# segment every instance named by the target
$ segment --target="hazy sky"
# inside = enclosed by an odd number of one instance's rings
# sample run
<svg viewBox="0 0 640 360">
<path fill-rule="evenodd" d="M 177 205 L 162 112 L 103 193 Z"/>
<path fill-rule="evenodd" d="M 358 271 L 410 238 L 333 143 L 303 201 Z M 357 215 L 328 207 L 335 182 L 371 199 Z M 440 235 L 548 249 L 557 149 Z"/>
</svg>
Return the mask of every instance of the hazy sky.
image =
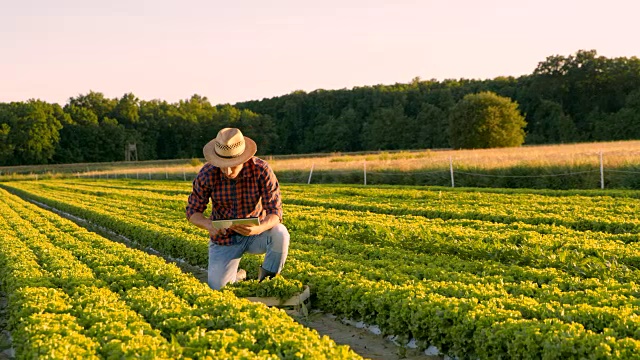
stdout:
<svg viewBox="0 0 640 360">
<path fill-rule="evenodd" d="M 436 1 L 378 0 L 271 1 L 109 0 L 0 0 L 0 102 L 21 101 L 33 98 L 65 104 L 69 97 L 97 90 L 112 98 L 131 91 L 142 100 L 161 99 L 174 102 L 200 93 L 215 104 L 272 97 L 298 90 L 335 89 L 378 84 L 408 83 L 416 76 L 426 79 L 467 78 L 485 79 L 505 75 L 518 76 L 531 73 L 539 62 L 551 55 L 570 55 L 580 49 L 594 49 L 606 57 L 640 56 L 639 0 L 584 1 L 544 0 L 531 1 L 503 0 Z"/>
</svg>

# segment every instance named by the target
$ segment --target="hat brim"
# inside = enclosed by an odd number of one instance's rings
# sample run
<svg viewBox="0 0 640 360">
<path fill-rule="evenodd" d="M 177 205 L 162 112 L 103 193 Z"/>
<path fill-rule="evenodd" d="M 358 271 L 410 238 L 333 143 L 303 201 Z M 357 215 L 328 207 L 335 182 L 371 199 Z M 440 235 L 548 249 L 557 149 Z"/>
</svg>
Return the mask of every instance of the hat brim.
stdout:
<svg viewBox="0 0 640 360">
<path fill-rule="evenodd" d="M 244 163 L 254 156 L 257 150 L 257 146 L 255 142 L 248 137 L 244 136 L 245 145 L 245 149 L 243 153 L 239 156 L 231 159 L 222 158 L 218 156 L 215 152 L 215 139 L 212 140 L 205 145 L 203 149 L 203 153 L 207 162 L 217 167 L 233 167 Z"/>
</svg>

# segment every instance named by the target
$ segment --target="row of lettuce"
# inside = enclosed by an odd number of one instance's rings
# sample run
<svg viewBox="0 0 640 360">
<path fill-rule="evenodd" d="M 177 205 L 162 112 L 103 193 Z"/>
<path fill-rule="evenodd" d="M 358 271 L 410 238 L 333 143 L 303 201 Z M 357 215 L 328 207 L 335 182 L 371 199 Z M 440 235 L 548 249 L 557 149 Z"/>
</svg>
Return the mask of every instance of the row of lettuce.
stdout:
<svg viewBox="0 0 640 360">
<path fill-rule="evenodd" d="M 282 311 L 244 300 L 227 291 L 215 292 L 192 276 L 159 258 L 108 240 L 50 212 L 44 210 L 0 189 L 0 284 L 8 296 L 8 322 L 12 335 L 17 358 L 53 358 L 118 359 L 126 358 L 269 359 L 334 358 L 355 359 L 360 357 L 344 346 L 338 346 L 331 340 L 295 322 Z"/>
<path fill-rule="evenodd" d="M 458 219 L 454 220 L 430 219 L 409 215 L 399 216 L 312 206 L 299 206 L 286 203 L 287 224 L 292 230 L 305 232 L 329 239 L 370 244 L 378 247 L 403 248 L 415 253 L 450 255 L 469 261 L 495 261 L 503 264 L 531 267 L 539 269 L 554 268 L 576 277 L 609 278 L 621 281 L 637 281 L 637 274 L 634 270 L 640 265 L 640 255 L 637 233 L 615 234 L 591 231 L 578 231 L 563 226 L 542 224 L 534 225 L 518 222 L 505 224 L 476 220 Z M 132 229 L 143 229 L 154 232 L 154 237 L 144 242 L 151 247 L 194 264 L 203 266 L 207 265 L 207 252 L 201 252 L 203 232 L 184 220 L 184 195 L 168 195 L 142 190 L 115 189 L 96 184 L 46 183 L 20 183 L 23 195 L 33 197 L 127 235 L 135 236 Z M 175 238 L 174 231 L 179 233 L 181 241 L 176 245 L 170 239 Z M 128 221 L 122 221 L 123 216 L 129 216 Z"/>
<path fill-rule="evenodd" d="M 640 191 L 605 190 L 599 191 L 581 191 L 478 189 L 472 191 L 446 188 L 416 188 L 328 185 L 285 185 L 283 189 L 283 195 L 287 204 L 319 206 L 337 209 L 360 211 L 399 216 L 410 215 L 436 219 L 460 219 L 477 220 L 501 223 L 524 223 L 534 225 L 558 225 L 577 230 L 625 234 L 629 233 L 640 234 L 640 218 L 637 210 L 640 197 Z M 161 194 L 170 197 L 183 199 L 191 190 L 182 182 L 144 183 L 133 181 L 114 181 L 110 184 L 99 183 L 109 189 L 109 195 L 113 196 L 119 192 L 126 198 L 128 190 L 139 190 Z"/>
<path fill-rule="evenodd" d="M 346 194 L 348 188 L 340 188 L 333 197 L 323 187 L 314 187 L 305 195 L 318 201 L 323 197 L 357 206 L 370 205 L 373 211 L 361 211 L 318 203 L 297 205 L 285 200 L 285 223 L 294 237 L 284 275 L 311 286 L 315 295 L 314 305 L 333 313 L 378 325 L 384 332 L 417 339 L 421 346 L 435 345 L 445 353 L 462 357 L 494 358 L 505 357 L 534 358 L 632 358 L 640 356 L 640 290 L 637 267 L 640 257 L 635 234 L 588 231 L 543 222 L 536 224 L 514 221 L 502 223 L 463 218 L 452 220 L 433 219 L 412 215 L 393 216 L 374 209 L 382 204 L 382 190 L 390 194 L 384 206 L 406 206 L 407 197 L 428 197 L 418 191 L 408 196 L 389 189 L 356 189 L 358 194 Z M 139 243 L 199 266 L 207 264 L 205 234 L 185 221 L 183 212 L 188 185 L 138 182 L 53 182 L 11 183 L 12 191 L 84 218 L 122 234 Z M 439 197 L 452 198 L 461 196 L 460 203 L 480 195 L 474 193 L 452 192 Z M 523 199 L 505 197 L 493 204 L 497 210 L 509 203 L 525 203 Z M 246 257 L 242 263 L 250 272 L 259 265 L 260 257 Z M 303 197 L 295 186 L 283 190 L 297 201 Z M 558 211 L 549 199 L 549 212 L 538 202 L 541 211 L 552 214 Z M 366 191 L 370 191 L 374 201 L 367 200 Z M 571 204 L 571 199 L 559 198 L 560 202 Z M 596 211 L 608 211 L 605 206 Z"/>
<path fill-rule="evenodd" d="M 559 225 L 581 231 L 600 231 L 610 233 L 640 233 L 640 220 L 638 216 L 639 192 L 630 192 L 628 197 L 621 196 L 620 192 L 605 192 L 599 196 L 590 193 L 568 196 L 560 196 L 564 192 L 552 191 L 533 193 L 525 193 L 521 191 L 507 192 L 465 192 L 436 189 L 427 191 L 416 189 L 393 190 L 386 188 L 377 189 L 336 187 L 315 187 L 312 191 L 313 196 L 308 196 L 310 189 L 299 186 L 288 187 L 287 201 L 292 204 L 329 207 L 337 209 L 367 211 L 383 214 L 398 215 L 410 215 L 441 219 L 463 219 L 478 220 L 502 223 L 515 223 Z"/>
</svg>

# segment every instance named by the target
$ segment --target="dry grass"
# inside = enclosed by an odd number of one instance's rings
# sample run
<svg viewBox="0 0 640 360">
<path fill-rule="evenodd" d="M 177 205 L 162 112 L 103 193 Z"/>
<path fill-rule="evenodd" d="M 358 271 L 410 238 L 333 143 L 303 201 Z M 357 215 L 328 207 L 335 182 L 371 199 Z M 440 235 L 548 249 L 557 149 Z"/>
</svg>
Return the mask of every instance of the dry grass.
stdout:
<svg viewBox="0 0 640 360">
<path fill-rule="evenodd" d="M 362 155 L 337 155 L 320 158 L 310 158 L 288 159 L 279 160 L 275 158 L 269 161 L 275 171 L 302 170 L 309 170 L 313 164 L 315 170 L 349 170 L 362 169 L 366 161 L 367 170 L 394 170 L 398 171 L 427 170 L 449 168 L 450 158 L 455 167 L 486 169 L 496 169 L 517 166 L 534 167 L 565 166 L 569 167 L 587 165 L 599 166 L 600 152 L 602 152 L 604 165 L 608 167 L 617 167 L 640 164 L 640 141 L 626 141 L 622 142 L 590 143 L 563 145 L 531 146 L 512 148 L 467 150 L 428 151 L 386 153 Z"/>
<path fill-rule="evenodd" d="M 396 171 L 437 170 L 448 169 L 451 158 L 454 168 L 479 169 L 487 170 L 518 166 L 535 168 L 559 166 L 566 167 L 592 166 L 598 168 L 600 155 L 602 151 L 605 168 L 616 168 L 628 166 L 640 166 L 640 141 L 627 141 L 538 146 L 528 146 L 513 148 L 468 150 L 416 151 L 385 152 L 358 155 L 350 154 L 329 154 L 322 156 L 293 158 L 273 156 L 263 156 L 276 172 L 291 171 L 309 171 L 313 165 L 314 171 L 336 171 L 361 170 L 366 165 L 367 171 L 378 171 L 389 170 Z M 71 169 L 71 165 L 46 165 L 46 171 L 40 172 L 42 178 L 60 177 L 62 172 L 68 176 L 99 177 L 103 178 L 112 176 L 144 179 L 148 178 L 161 179 L 192 178 L 198 172 L 202 165 L 197 159 L 180 160 L 162 163 L 158 161 L 131 163 L 88 164 L 85 170 Z M 0 179 L 31 178 L 38 171 L 25 175 L 15 175 L 7 168 L 1 169 Z M 78 169 L 85 169 L 84 165 Z"/>
</svg>

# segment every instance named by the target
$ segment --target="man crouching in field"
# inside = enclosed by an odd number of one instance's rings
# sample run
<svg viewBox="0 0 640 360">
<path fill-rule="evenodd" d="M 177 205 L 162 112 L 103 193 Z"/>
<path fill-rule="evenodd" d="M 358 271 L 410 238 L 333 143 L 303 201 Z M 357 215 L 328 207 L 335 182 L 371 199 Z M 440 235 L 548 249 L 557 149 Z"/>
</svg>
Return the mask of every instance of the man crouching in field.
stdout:
<svg viewBox="0 0 640 360">
<path fill-rule="evenodd" d="M 253 254 L 266 254 L 262 265 L 259 269 L 259 280 L 275 276 L 282 270 L 288 253 L 289 234 L 286 228 L 281 222 L 283 212 L 279 184 L 274 173 L 265 161 L 253 156 L 258 148 L 252 139 L 243 136 L 240 130 L 235 128 L 224 128 L 218 133 L 216 138 L 207 143 L 203 150 L 207 162 L 202 168 L 193 182 L 193 189 L 186 208 L 187 219 L 196 226 L 208 230 L 210 236 L 209 247 L 208 284 L 212 289 L 219 290 L 228 283 L 241 280 L 246 276 L 246 272 L 238 269 L 241 256 L 246 252 Z M 260 219 L 260 225 L 234 225 L 226 229 L 216 229 L 210 220 L 224 220 L 256 217 Z M 203 214 L 209 202 L 211 198 L 212 212 L 210 219 L 205 218 Z"/>
</svg>

